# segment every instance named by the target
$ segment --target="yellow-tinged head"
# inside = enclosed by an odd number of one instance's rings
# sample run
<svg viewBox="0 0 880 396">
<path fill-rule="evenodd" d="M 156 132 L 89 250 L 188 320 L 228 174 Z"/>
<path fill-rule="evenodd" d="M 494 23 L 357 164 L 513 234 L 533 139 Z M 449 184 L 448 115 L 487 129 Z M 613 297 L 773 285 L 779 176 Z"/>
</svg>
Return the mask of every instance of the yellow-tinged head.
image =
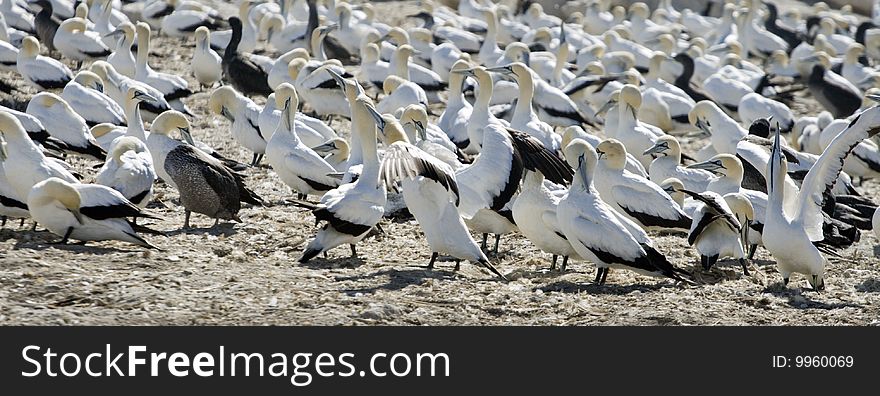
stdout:
<svg viewBox="0 0 880 396">
<path fill-rule="evenodd" d="M 35 57 L 39 54 L 40 50 L 40 43 L 34 36 L 28 36 L 23 39 L 21 48 L 20 49 L 20 55 L 21 55 L 27 58 L 31 58 Z"/>
<path fill-rule="evenodd" d="M 599 144 L 596 148 L 596 152 L 598 155 L 599 160 L 605 161 L 610 169 L 623 170 L 626 163 L 626 149 L 623 143 L 615 139 L 606 139 Z"/>
<path fill-rule="evenodd" d="M 44 205 L 56 200 L 77 219 L 82 224 L 82 218 L 79 212 L 81 204 L 81 197 L 78 191 L 74 188 L 72 184 L 56 177 L 51 177 L 34 185 L 28 198 L 29 204 L 33 202 L 39 205 Z"/>
<path fill-rule="evenodd" d="M 288 64 L 288 73 L 291 79 L 296 80 L 303 67 L 307 64 L 307 60 L 303 58 L 296 58 L 291 60 Z"/>
<path fill-rule="evenodd" d="M 191 140 L 190 130 L 191 126 L 190 122 L 184 114 L 175 110 L 169 110 L 160 114 L 153 122 L 150 129 L 151 133 L 156 133 L 167 136 L 176 130 L 181 132 L 187 141 Z"/>
<path fill-rule="evenodd" d="M 209 107 L 212 113 L 216 115 L 221 115 L 226 116 L 224 109 L 228 109 L 235 105 L 238 94 L 230 85 L 224 85 L 214 90 L 209 97 Z"/>
<path fill-rule="evenodd" d="M 394 75 L 390 75 L 383 81 L 383 92 L 385 95 L 389 95 L 395 91 L 399 86 L 407 82 L 407 80 L 398 76 Z"/>
</svg>

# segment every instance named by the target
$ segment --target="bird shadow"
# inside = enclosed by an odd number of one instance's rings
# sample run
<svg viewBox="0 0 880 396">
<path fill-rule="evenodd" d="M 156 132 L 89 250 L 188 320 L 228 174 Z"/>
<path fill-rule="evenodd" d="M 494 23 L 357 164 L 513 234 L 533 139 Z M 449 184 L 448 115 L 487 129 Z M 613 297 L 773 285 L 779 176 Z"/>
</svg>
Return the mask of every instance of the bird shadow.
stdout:
<svg viewBox="0 0 880 396">
<path fill-rule="evenodd" d="M 365 260 L 359 257 L 350 257 L 352 256 L 335 258 L 331 257 L 325 258 L 320 256 L 311 259 L 304 263 L 297 263 L 301 266 L 312 269 L 348 268 L 354 269 L 366 264 Z"/>
<path fill-rule="evenodd" d="M 650 285 L 642 284 L 619 285 L 611 284 L 600 285 L 596 283 L 588 283 L 586 284 L 567 281 L 558 281 L 547 285 L 535 288 L 534 290 L 540 290 L 544 292 L 581 293 L 616 295 L 626 295 L 637 291 L 642 293 L 658 291 L 664 288 L 674 286 L 670 283 L 658 283 Z"/>
<path fill-rule="evenodd" d="M 351 276 L 337 277 L 336 281 L 357 281 L 371 279 L 383 276 L 388 276 L 389 280 L 386 284 L 369 287 L 349 289 L 342 290 L 345 294 L 352 295 L 359 293 L 364 294 L 372 294 L 380 290 L 391 291 L 395 291 L 400 290 L 412 285 L 419 285 L 423 283 L 425 279 L 452 280 L 457 277 L 457 273 L 453 271 L 439 270 L 430 270 L 423 268 L 421 269 L 408 269 L 404 270 L 394 269 L 385 269 L 368 274 Z"/>
<path fill-rule="evenodd" d="M 221 223 L 216 226 L 207 227 L 203 228 L 193 227 L 186 228 L 182 227 L 176 230 L 165 232 L 165 236 L 170 237 L 180 235 L 198 235 L 207 234 L 215 236 L 220 236 L 229 237 L 239 233 L 234 227 L 236 223 Z"/>
<path fill-rule="evenodd" d="M 873 253 L 875 257 L 880 257 L 880 245 L 877 245 L 873 246 Z"/>
<path fill-rule="evenodd" d="M 18 240 L 13 248 L 18 249 L 26 248 L 41 251 L 49 249 L 54 249 L 67 251 L 75 253 L 104 254 L 119 253 L 134 253 L 140 250 L 121 249 L 114 247 L 107 247 L 103 246 L 87 245 L 87 242 L 72 242 L 63 244 L 38 240 L 26 241 Z"/>
<path fill-rule="evenodd" d="M 863 281 L 859 284 L 855 286 L 855 290 L 860 292 L 869 293 L 876 293 L 880 292 L 880 280 L 874 278 L 870 278 Z"/>
<path fill-rule="evenodd" d="M 790 288 L 781 282 L 767 286 L 762 293 L 767 293 L 778 297 L 788 299 L 787 304 L 793 308 L 800 309 L 816 309 L 831 310 L 845 308 L 861 308 L 863 305 L 845 302 L 839 302 L 831 303 L 822 301 L 818 301 L 812 298 L 822 296 L 822 292 L 817 292 L 811 289 L 801 288 Z"/>
</svg>

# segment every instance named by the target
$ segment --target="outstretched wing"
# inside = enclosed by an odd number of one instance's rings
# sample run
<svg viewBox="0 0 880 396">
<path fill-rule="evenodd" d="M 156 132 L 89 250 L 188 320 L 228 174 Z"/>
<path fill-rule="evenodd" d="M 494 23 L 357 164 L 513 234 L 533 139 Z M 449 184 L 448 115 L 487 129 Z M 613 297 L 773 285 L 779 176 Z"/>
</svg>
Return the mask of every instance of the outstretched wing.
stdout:
<svg viewBox="0 0 880 396">
<path fill-rule="evenodd" d="M 856 145 L 866 139 L 880 133 L 880 107 L 875 106 L 864 111 L 853 118 L 848 127 L 837 135 L 829 144 L 822 155 L 813 166 L 804 178 L 798 200 L 797 212 L 793 216 L 795 220 L 801 221 L 811 241 L 823 240 L 822 223 L 823 225 L 822 206 L 825 197 L 834 186 L 842 169 L 846 158 Z"/>
</svg>

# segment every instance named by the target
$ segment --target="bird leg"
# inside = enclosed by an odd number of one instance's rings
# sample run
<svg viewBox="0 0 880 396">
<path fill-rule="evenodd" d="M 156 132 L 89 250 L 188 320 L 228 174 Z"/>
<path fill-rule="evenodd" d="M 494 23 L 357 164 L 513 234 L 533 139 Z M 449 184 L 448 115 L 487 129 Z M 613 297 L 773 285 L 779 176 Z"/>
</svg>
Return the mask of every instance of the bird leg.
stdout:
<svg viewBox="0 0 880 396">
<path fill-rule="evenodd" d="M 259 154 L 255 153 L 254 153 L 252 158 L 251 167 L 256 167 L 258 163 L 259 159 Z"/>
<path fill-rule="evenodd" d="M 19 228 L 23 227 L 25 223 L 25 218 L 21 218 L 23 219 L 20 219 L 20 223 Z"/>
<path fill-rule="evenodd" d="M 558 256 L 559 255 L 554 254 L 552 258 L 552 262 L 551 264 L 550 271 L 551 271 L 555 270 L 557 262 Z"/>
<path fill-rule="evenodd" d="M 487 247 L 487 245 L 488 233 L 484 233 L 481 245 L 481 249 L 485 251 L 486 251 Z"/>
<path fill-rule="evenodd" d="M 75 228 L 69 226 L 63 237 L 61 241 L 54 243 L 58 245 L 63 245 L 67 243 L 69 238 Z"/>
<path fill-rule="evenodd" d="M 191 213 L 189 210 L 185 210 L 185 220 L 183 228 L 185 229 L 189 229 L 190 227 L 190 217 Z"/>
<path fill-rule="evenodd" d="M 600 285 L 604 285 L 606 283 L 606 279 L 609 272 L 610 272 L 610 268 L 605 268 L 602 275 L 601 282 L 600 280 Z"/>
<path fill-rule="evenodd" d="M 434 266 L 435 261 L 438 256 L 438 254 L 437 252 L 433 252 L 429 263 L 427 267 L 428 270 L 432 270 Z"/>
<path fill-rule="evenodd" d="M 756 252 L 758 244 L 753 244 L 751 245 L 750 245 L 748 254 L 747 258 L 750 260 L 752 260 Z"/>
<path fill-rule="evenodd" d="M 77 61 L 76 69 L 79 70 L 82 68 L 83 61 Z"/>
<path fill-rule="evenodd" d="M 597 267 L 597 274 L 595 279 L 594 282 L 598 284 L 601 280 L 601 276 L 603 272 L 603 268 L 601 267 Z"/>
<path fill-rule="evenodd" d="M 357 258 L 356 244 L 350 244 L 351 252 L 351 257 L 353 258 Z"/>
<path fill-rule="evenodd" d="M 750 275 L 748 269 L 746 260 L 743 258 L 738 259 L 738 260 L 743 269 L 743 274 L 744 276 L 748 276 Z"/>
<path fill-rule="evenodd" d="M 2 219 L 2 224 L 0 224 L 0 227 L 5 227 L 7 220 L 7 216 L 2 216 L 0 219 Z"/>
<path fill-rule="evenodd" d="M 219 217 L 217 218 L 215 218 L 215 222 L 213 226 L 211 227 L 213 228 L 217 227 L 219 223 Z"/>
<path fill-rule="evenodd" d="M 454 268 L 454 271 L 459 271 L 460 269 L 460 265 L 461 261 L 460 259 L 456 259 L 455 262 L 456 264 Z"/>
<path fill-rule="evenodd" d="M 561 272 L 565 272 L 567 266 L 567 262 L 569 258 L 569 256 L 563 256 L 563 259 L 561 267 Z"/>
<path fill-rule="evenodd" d="M 501 235 L 500 234 L 496 234 L 495 237 L 495 242 L 493 251 L 493 255 L 496 256 L 497 256 L 500 239 Z"/>
<path fill-rule="evenodd" d="M 790 279 L 787 277 L 785 278 L 783 278 L 783 282 L 786 287 L 789 283 Z"/>
</svg>

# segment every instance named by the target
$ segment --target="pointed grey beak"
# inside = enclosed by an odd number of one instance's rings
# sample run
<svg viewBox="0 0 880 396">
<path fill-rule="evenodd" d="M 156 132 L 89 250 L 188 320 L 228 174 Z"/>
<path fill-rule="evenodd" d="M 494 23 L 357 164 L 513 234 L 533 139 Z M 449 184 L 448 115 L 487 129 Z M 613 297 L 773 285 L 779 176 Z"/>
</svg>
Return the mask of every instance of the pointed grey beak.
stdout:
<svg viewBox="0 0 880 396">
<path fill-rule="evenodd" d="M 670 195 L 676 192 L 676 191 L 672 185 L 667 185 L 669 186 L 663 187 L 663 189 L 666 193 Z"/>
<path fill-rule="evenodd" d="M 312 150 L 320 154 L 326 154 L 334 150 L 335 150 L 335 146 L 333 142 L 331 140 L 320 145 L 313 147 Z"/>
<path fill-rule="evenodd" d="M 452 73 L 461 74 L 467 76 L 475 76 L 475 73 L 473 68 L 471 68 L 469 69 L 455 70 L 451 71 Z"/>
<path fill-rule="evenodd" d="M 668 146 L 664 143 L 660 143 L 662 144 L 656 144 L 643 152 L 643 155 L 646 155 L 657 154 L 665 152 L 668 148 Z"/>
<path fill-rule="evenodd" d="M 345 83 L 343 77 L 328 67 L 326 70 L 337 83 L 340 88 L 344 90 Z"/>
<path fill-rule="evenodd" d="M 134 98 L 143 101 L 153 102 L 158 101 L 158 99 L 151 95 L 145 92 L 141 91 L 137 91 L 135 94 Z"/>
<path fill-rule="evenodd" d="M 490 72 L 499 73 L 503 74 L 508 75 L 513 73 L 509 65 L 505 66 L 500 66 L 491 68 L 487 68 L 486 71 Z"/>
<path fill-rule="evenodd" d="M 380 131 L 384 130 L 386 122 L 382 117 L 382 115 L 372 106 L 366 106 L 376 125 L 379 129 Z"/>
<path fill-rule="evenodd" d="M 710 135 L 711 135 L 711 131 L 709 125 L 702 118 L 698 118 L 695 124 L 697 124 L 695 126 L 699 128 L 702 131 Z"/>
<path fill-rule="evenodd" d="M 708 171 L 717 174 L 717 171 L 724 168 L 718 161 L 712 160 L 700 162 L 688 165 L 686 168 L 695 169 L 699 169 Z"/>
<path fill-rule="evenodd" d="M 601 106 L 601 108 L 595 113 L 598 115 L 605 113 L 613 107 L 613 105 L 617 103 L 618 102 L 614 100 L 610 100 Z"/>
<path fill-rule="evenodd" d="M 105 34 L 104 33 L 103 37 L 116 37 L 120 36 L 124 34 L 124 31 L 120 29 L 117 29 L 113 31 Z"/>
<path fill-rule="evenodd" d="M 425 140 L 427 140 L 427 134 L 425 125 L 423 125 L 421 121 L 415 121 L 414 124 L 419 134 L 420 139 Z"/>
<path fill-rule="evenodd" d="M 185 141 L 190 145 L 195 147 L 195 143 L 193 139 L 189 128 L 179 128 L 180 131 Z"/>
<path fill-rule="evenodd" d="M 880 102 L 880 94 L 879 94 L 870 93 L 865 96 L 869 99 L 876 102 Z"/>
</svg>

